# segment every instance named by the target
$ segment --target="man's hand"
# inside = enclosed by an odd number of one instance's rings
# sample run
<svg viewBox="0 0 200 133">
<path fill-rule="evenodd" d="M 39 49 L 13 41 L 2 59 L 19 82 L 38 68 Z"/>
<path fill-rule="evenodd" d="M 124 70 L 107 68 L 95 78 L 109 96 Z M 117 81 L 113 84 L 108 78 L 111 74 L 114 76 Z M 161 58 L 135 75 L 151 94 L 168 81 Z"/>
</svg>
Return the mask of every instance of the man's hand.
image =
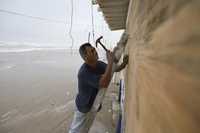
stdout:
<svg viewBox="0 0 200 133">
<path fill-rule="evenodd" d="M 108 63 L 113 63 L 113 59 L 114 57 L 113 52 L 112 52 L 108 50 L 106 53 Z"/>
<path fill-rule="evenodd" d="M 125 68 L 128 63 L 129 58 L 128 55 L 125 55 L 123 58 L 123 62 L 118 66 L 115 68 L 115 72 L 118 72 Z"/>
<path fill-rule="evenodd" d="M 126 64 L 128 63 L 128 59 L 129 59 L 128 55 L 125 55 L 123 58 L 123 63 Z"/>
</svg>

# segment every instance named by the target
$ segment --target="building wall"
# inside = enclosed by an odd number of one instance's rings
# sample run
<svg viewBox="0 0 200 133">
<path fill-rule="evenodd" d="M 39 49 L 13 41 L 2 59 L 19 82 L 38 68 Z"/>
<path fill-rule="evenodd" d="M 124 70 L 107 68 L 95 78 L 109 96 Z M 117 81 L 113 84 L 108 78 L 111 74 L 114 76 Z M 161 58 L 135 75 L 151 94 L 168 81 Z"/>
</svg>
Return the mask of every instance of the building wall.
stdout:
<svg viewBox="0 0 200 133">
<path fill-rule="evenodd" d="M 125 72 L 126 84 L 125 112 L 126 114 L 126 133 L 200 133 L 200 0 L 131 0 L 129 7 L 129 11 L 126 30 L 130 35 L 126 49 L 126 51 L 129 55 L 129 64 Z"/>
</svg>

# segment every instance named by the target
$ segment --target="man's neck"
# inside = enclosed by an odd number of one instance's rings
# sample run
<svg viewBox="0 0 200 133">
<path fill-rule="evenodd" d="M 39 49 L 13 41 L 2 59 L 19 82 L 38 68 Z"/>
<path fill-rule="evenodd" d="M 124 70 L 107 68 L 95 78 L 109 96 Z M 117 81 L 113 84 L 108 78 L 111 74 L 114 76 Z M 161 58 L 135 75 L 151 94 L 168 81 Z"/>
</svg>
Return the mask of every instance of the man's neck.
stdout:
<svg viewBox="0 0 200 133">
<path fill-rule="evenodd" d="M 96 67 L 97 62 L 84 62 L 92 68 L 95 69 Z"/>
</svg>

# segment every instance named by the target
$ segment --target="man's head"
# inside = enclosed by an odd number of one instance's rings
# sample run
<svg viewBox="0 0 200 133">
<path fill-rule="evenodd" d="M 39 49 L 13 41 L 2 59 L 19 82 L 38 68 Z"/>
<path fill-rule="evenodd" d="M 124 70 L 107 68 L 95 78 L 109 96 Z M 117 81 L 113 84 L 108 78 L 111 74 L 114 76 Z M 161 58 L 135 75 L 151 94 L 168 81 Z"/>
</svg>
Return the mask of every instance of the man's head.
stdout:
<svg viewBox="0 0 200 133">
<path fill-rule="evenodd" d="M 81 56 L 86 63 L 92 64 L 96 63 L 98 59 L 98 55 L 95 48 L 89 43 L 85 43 L 81 45 L 79 49 L 79 52 Z"/>
</svg>

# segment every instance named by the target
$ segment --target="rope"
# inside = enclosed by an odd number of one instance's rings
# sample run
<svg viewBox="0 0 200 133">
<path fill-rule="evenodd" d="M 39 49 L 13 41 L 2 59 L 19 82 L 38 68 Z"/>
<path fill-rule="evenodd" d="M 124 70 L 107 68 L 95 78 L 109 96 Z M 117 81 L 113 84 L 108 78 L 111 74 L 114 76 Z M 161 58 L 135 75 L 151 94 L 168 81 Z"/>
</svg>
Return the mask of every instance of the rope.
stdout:
<svg viewBox="0 0 200 133">
<path fill-rule="evenodd" d="M 39 20 L 44 21 L 52 22 L 57 23 L 61 23 L 65 24 L 67 22 L 60 20 L 50 19 L 36 16 L 34 16 L 23 13 L 16 12 L 2 9 L 0 9 L 0 12 L 9 14 L 14 15 L 25 17 Z"/>
<path fill-rule="evenodd" d="M 71 0 L 71 16 L 70 21 L 71 19 L 70 24 L 69 35 L 72 43 L 70 47 L 71 51 L 71 55 L 73 52 L 74 40 L 72 34 L 73 20 L 73 9 L 74 11 L 73 6 L 73 0 Z"/>
<path fill-rule="evenodd" d="M 93 5 L 92 0 L 91 1 L 91 14 L 92 28 L 92 33 L 93 39 L 93 43 L 95 43 L 95 36 L 94 31 L 95 33 L 94 28 L 94 18 L 93 9 Z"/>
<path fill-rule="evenodd" d="M 88 43 L 90 43 L 90 31 L 88 34 Z"/>
</svg>

